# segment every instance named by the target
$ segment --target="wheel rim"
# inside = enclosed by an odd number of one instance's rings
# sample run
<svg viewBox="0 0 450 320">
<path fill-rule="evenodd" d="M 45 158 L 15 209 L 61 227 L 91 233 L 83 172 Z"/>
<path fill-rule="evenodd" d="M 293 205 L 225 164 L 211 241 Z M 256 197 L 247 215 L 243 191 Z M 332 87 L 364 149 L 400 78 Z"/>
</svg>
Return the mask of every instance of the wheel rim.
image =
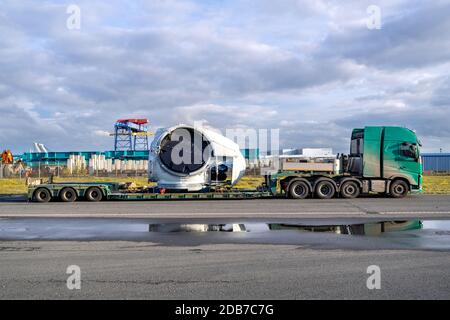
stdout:
<svg viewBox="0 0 450 320">
<path fill-rule="evenodd" d="M 322 184 L 319 189 L 321 194 L 325 196 L 329 196 L 331 195 L 333 191 L 332 187 L 328 184 Z"/>
<path fill-rule="evenodd" d="M 306 190 L 304 186 L 300 184 L 296 185 L 294 189 L 294 193 L 298 196 L 302 196 L 304 195 Z"/>
<path fill-rule="evenodd" d="M 344 189 L 344 192 L 348 195 L 354 195 L 356 192 L 356 187 L 352 184 L 347 184 Z"/>
<path fill-rule="evenodd" d="M 47 193 L 45 191 L 41 191 L 39 194 L 40 198 L 44 200 L 47 199 Z"/>
<path fill-rule="evenodd" d="M 403 185 L 399 184 L 394 187 L 394 192 L 397 194 L 403 194 L 405 191 L 405 189 Z"/>
</svg>

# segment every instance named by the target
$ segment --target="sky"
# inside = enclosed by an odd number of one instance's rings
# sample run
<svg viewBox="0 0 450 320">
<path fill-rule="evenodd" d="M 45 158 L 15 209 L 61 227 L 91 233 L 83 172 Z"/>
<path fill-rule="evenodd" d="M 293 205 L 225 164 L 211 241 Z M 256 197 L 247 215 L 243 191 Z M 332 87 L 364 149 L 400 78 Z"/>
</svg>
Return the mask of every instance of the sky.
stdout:
<svg viewBox="0 0 450 320">
<path fill-rule="evenodd" d="M 81 0 L 62 1 L 0 0 L 0 149 L 10 148 L 15 154 L 31 150 L 33 142 L 43 143 L 51 151 L 113 150 L 113 137 L 108 136 L 118 118 L 149 118 L 153 129 L 198 121 L 222 130 L 230 128 L 279 129 L 281 148 L 332 147 L 335 152 L 348 152 L 351 129 L 368 125 L 400 125 L 416 131 L 426 152 L 450 151 L 450 1 L 394 0 L 383 1 L 241 0 L 208 1 L 180 0 L 111 0 L 107 1 Z M 74 4 L 80 12 L 71 11 Z"/>
</svg>

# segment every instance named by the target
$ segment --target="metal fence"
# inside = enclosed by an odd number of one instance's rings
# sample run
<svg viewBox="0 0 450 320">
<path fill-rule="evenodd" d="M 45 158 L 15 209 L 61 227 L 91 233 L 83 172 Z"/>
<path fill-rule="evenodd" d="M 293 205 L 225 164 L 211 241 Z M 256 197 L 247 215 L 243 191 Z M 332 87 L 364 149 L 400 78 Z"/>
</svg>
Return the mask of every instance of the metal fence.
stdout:
<svg viewBox="0 0 450 320">
<path fill-rule="evenodd" d="M 89 166 L 73 168 L 68 168 L 65 162 L 60 164 L 50 165 L 38 162 L 31 167 L 20 164 L 0 164 L 0 179 L 13 178 L 47 178 L 51 176 L 58 177 L 78 177 L 89 176 L 106 177 L 145 176 L 147 175 L 147 168 L 143 169 L 142 167 L 132 167 L 132 168 L 124 166 L 113 168 L 112 170 L 88 167 Z"/>
</svg>

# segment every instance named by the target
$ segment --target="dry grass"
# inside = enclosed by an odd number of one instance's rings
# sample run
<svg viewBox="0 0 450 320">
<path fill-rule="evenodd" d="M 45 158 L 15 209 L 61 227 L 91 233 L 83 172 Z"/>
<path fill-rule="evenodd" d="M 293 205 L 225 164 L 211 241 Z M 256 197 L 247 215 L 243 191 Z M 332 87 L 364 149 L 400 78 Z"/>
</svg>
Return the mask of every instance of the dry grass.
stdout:
<svg viewBox="0 0 450 320">
<path fill-rule="evenodd" d="M 27 191 L 27 187 L 25 184 L 25 179 L 12 178 L 10 179 L 0 179 L 0 194 L 4 195 L 5 194 L 25 194 Z"/>
<path fill-rule="evenodd" d="M 431 194 L 450 194 L 450 176 L 446 175 L 441 175 L 443 176 L 438 175 L 440 176 L 424 176 L 423 183 L 423 187 L 424 193 Z"/>
<path fill-rule="evenodd" d="M 80 177 L 66 177 L 54 178 L 54 182 L 134 182 L 138 187 L 148 185 L 146 177 L 108 177 L 82 176 Z M 0 179 L 0 195 L 11 194 L 27 194 L 27 187 L 25 184 L 25 179 L 12 178 L 10 179 Z M 43 178 L 44 182 L 47 180 Z"/>
<path fill-rule="evenodd" d="M 97 177 L 87 176 L 85 177 L 55 178 L 54 182 L 134 182 L 138 187 L 141 186 L 148 185 L 146 177 Z M 429 194 L 450 194 L 450 176 L 424 176 L 423 187 L 424 193 Z M 25 194 L 27 190 L 24 179 L 11 178 L 13 179 L 0 179 L 0 194 Z M 260 185 L 263 181 L 263 177 L 259 176 L 244 176 L 236 187 L 240 189 L 253 189 Z"/>
</svg>

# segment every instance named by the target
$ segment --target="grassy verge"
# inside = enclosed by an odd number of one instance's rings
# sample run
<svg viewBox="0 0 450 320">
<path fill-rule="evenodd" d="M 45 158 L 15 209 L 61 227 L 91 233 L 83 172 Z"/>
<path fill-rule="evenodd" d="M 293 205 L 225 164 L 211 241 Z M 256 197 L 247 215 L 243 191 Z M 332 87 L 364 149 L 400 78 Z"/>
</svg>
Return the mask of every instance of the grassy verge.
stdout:
<svg viewBox="0 0 450 320">
<path fill-rule="evenodd" d="M 0 195 L 11 194 L 23 194 L 27 192 L 27 188 L 25 184 L 25 180 L 23 179 L 16 179 L 12 178 L 10 179 L 0 179 Z"/>
<path fill-rule="evenodd" d="M 146 177 L 98 177 L 86 176 L 84 177 L 66 177 L 54 178 L 54 182 L 130 182 L 134 182 L 137 186 L 141 186 L 148 185 Z M 27 194 L 27 187 L 25 184 L 25 179 L 12 178 L 10 179 L 0 179 L 0 195 L 11 194 Z M 46 181 L 46 178 L 43 180 Z"/>
<path fill-rule="evenodd" d="M 86 177 L 73 177 L 55 178 L 54 182 L 112 182 L 134 182 L 138 187 L 141 186 L 148 185 L 146 177 L 96 177 L 88 176 Z M 424 176 L 423 187 L 424 193 L 429 194 L 450 194 L 450 176 Z M 11 178 L 13 179 L 0 179 L 0 195 L 11 194 L 25 194 L 27 190 L 24 179 Z M 263 178 L 259 176 L 247 176 L 242 178 L 236 187 L 240 189 L 253 189 L 260 185 L 263 181 Z"/>
<path fill-rule="evenodd" d="M 431 194 L 450 194 L 450 176 L 446 175 L 441 175 L 443 176 L 438 175 L 440 176 L 424 176 L 423 183 L 423 187 L 424 193 Z"/>
</svg>

